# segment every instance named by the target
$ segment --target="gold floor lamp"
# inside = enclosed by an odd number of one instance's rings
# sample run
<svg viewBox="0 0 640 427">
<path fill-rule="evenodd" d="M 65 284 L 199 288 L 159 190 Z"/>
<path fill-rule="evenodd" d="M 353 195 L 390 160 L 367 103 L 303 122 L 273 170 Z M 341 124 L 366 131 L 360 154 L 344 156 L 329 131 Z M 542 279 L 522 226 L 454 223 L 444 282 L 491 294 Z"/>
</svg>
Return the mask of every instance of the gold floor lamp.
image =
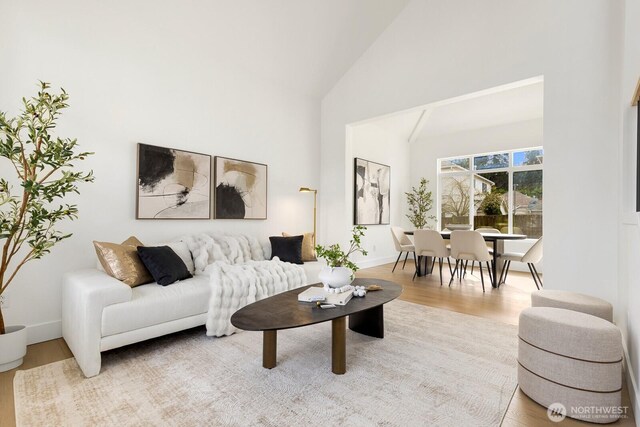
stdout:
<svg viewBox="0 0 640 427">
<path fill-rule="evenodd" d="M 315 189 L 311 189 L 307 187 L 300 187 L 299 192 L 309 193 L 313 192 L 314 196 L 313 222 L 313 246 L 315 250 L 316 242 L 316 235 L 317 229 L 316 231 L 317 217 L 316 213 L 317 207 L 317 190 Z"/>
</svg>

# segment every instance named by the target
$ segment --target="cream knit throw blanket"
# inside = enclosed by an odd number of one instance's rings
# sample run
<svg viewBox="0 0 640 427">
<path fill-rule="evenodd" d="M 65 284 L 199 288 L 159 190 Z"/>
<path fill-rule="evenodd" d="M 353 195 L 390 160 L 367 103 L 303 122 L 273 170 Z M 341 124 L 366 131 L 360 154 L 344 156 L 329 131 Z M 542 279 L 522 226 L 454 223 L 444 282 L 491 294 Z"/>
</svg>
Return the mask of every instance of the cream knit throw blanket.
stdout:
<svg viewBox="0 0 640 427">
<path fill-rule="evenodd" d="M 265 251 L 256 238 L 242 235 L 213 235 L 201 234 L 182 238 L 188 245 L 193 257 L 197 274 L 209 275 L 211 294 L 206 325 L 208 336 L 221 336 L 233 334 L 237 329 L 231 324 L 230 319 L 233 313 L 244 306 L 269 296 L 305 285 L 307 281 L 305 272 L 301 266 L 280 261 L 277 257 L 272 260 L 266 260 Z"/>
</svg>

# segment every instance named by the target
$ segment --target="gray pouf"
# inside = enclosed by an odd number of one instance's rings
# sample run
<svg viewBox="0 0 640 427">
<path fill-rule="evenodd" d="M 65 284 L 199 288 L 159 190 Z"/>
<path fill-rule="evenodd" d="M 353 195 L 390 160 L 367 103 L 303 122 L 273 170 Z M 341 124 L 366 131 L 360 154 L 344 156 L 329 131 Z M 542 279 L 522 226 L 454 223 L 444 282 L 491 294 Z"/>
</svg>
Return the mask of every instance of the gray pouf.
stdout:
<svg viewBox="0 0 640 427">
<path fill-rule="evenodd" d="M 532 307 L 521 311 L 519 323 L 518 370 L 518 382 L 521 390 L 533 400 L 547 408 L 554 403 L 561 403 L 566 409 L 569 417 L 596 423 L 609 423 L 617 421 L 620 414 L 622 382 L 622 340 L 620 331 L 614 324 L 598 317 L 570 310 L 547 307 Z"/>
<path fill-rule="evenodd" d="M 593 315 L 609 321 L 613 323 L 613 309 L 611 304 L 604 300 L 596 297 L 573 292 L 554 290 L 542 290 L 531 293 L 531 303 L 532 307 L 551 307 L 567 309 Z"/>
</svg>

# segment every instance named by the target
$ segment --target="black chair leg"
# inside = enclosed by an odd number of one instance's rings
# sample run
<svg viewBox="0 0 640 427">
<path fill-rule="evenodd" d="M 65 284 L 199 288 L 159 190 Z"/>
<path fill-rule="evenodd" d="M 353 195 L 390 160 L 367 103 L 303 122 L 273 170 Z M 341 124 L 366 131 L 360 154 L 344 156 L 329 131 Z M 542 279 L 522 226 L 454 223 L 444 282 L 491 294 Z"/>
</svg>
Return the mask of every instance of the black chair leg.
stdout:
<svg viewBox="0 0 640 427">
<path fill-rule="evenodd" d="M 480 272 L 481 280 L 483 291 L 484 292 L 485 292 L 484 277 L 483 275 L 482 264 L 483 263 L 479 262 L 479 268 Z"/>
<path fill-rule="evenodd" d="M 398 262 L 399 262 L 400 258 L 402 254 L 402 252 L 400 252 L 396 261 L 392 270 L 392 274 L 394 272 Z"/>
<path fill-rule="evenodd" d="M 453 281 L 457 272 L 458 272 L 458 267 L 460 260 L 456 260 L 455 267 L 452 273 L 451 278 L 449 284 L 449 288 L 451 285 L 451 284 Z"/>
<path fill-rule="evenodd" d="M 491 283 L 494 283 L 495 281 L 493 276 L 492 267 L 490 263 L 491 262 L 488 262 L 486 263 L 488 272 L 489 272 L 489 276 Z M 496 287 L 498 286 L 496 283 Z M 480 265 L 480 262 L 479 263 Z"/>
<path fill-rule="evenodd" d="M 443 260 L 440 256 L 439 261 L 439 266 L 440 280 L 441 286 L 443 285 L 442 270 Z M 434 261 L 435 263 L 435 258 Z"/>
<path fill-rule="evenodd" d="M 432 263 L 430 271 L 430 274 L 433 274 L 433 270 L 436 262 L 435 263 L 436 259 L 435 257 L 432 257 Z"/>
<path fill-rule="evenodd" d="M 538 290 L 540 290 L 542 283 L 538 283 L 539 277 L 536 270 L 532 263 L 527 263 L 528 266 L 535 284 Z"/>
<path fill-rule="evenodd" d="M 470 274 L 473 275 L 474 269 L 475 261 L 472 261 L 472 265 Z"/>
<path fill-rule="evenodd" d="M 409 254 L 409 252 L 407 252 L 403 263 L 402 269 L 404 269 L 406 264 L 407 259 Z"/>
<path fill-rule="evenodd" d="M 507 260 L 505 261 L 504 262 L 501 271 L 499 280 L 499 284 L 501 284 L 505 283 L 504 280 L 506 280 L 505 275 L 504 277 L 505 271 L 509 261 Z"/>
<path fill-rule="evenodd" d="M 412 254 L 414 261 L 414 265 L 417 271 L 418 265 L 416 257 L 415 252 L 412 252 Z"/>
<path fill-rule="evenodd" d="M 512 260 L 508 260 L 507 263 L 508 263 L 505 271 L 504 281 L 505 283 L 509 272 L 511 261 Z"/>
<path fill-rule="evenodd" d="M 538 282 L 540 286 L 540 288 L 543 288 L 543 284 L 540 277 L 534 264 L 532 263 L 531 265 L 536 275 Z"/>
<path fill-rule="evenodd" d="M 447 260 L 449 267 L 450 274 L 453 275 L 453 271 L 451 266 L 450 259 L 451 258 L 447 257 Z"/>
</svg>

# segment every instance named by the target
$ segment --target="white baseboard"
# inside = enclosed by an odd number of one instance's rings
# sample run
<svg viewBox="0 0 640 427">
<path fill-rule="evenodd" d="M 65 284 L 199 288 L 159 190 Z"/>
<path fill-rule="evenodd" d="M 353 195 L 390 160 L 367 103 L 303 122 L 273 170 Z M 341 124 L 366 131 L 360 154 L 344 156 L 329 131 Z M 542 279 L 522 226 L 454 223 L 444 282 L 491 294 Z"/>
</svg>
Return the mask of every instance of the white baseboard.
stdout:
<svg viewBox="0 0 640 427">
<path fill-rule="evenodd" d="M 37 343 L 51 340 L 59 338 L 62 336 L 61 323 L 60 319 L 59 321 L 54 321 L 48 322 L 32 325 L 27 326 L 27 337 L 29 345 Z"/>
<path fill-rule="evenodd" d="M 623 339 L 623 347 L 625 362 L 624 366 L 625 368 L 627 388 L 628 388 L 631 404 L 632 409 L 637 422 L 637 417 L 640 416 L 640 406 L 637 400 L 637 396 L 639 395 L 636 381 L 632 366 L 627 362 L 630 360 L 626 343 Z"/>
<path fill-rule="evenodd" d="M 366 268 L 373 267 L 390 263 L 394 263 L 397 259 L 397 255 L 395 256 L 378 258 L 374 259 L 368 259 L 361 261 L 357 262 L 358 267 L 361 268 Z"/>
</svg>

